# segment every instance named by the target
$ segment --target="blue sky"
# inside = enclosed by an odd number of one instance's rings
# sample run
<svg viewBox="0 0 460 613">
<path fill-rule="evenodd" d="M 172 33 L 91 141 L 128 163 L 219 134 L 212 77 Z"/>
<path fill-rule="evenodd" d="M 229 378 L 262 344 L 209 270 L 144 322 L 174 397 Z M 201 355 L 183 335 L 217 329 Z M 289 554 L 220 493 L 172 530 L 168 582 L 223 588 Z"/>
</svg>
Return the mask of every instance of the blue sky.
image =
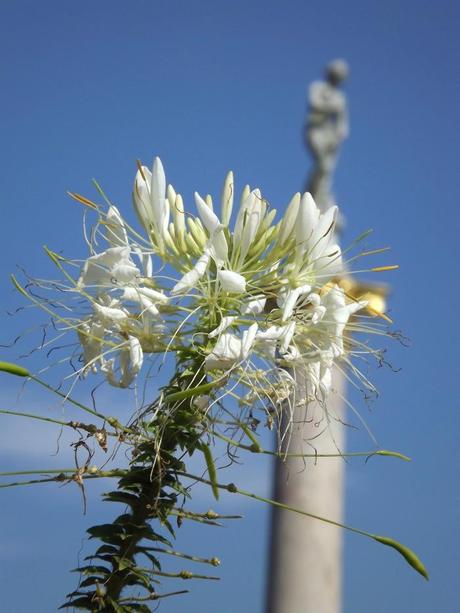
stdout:
<svg viewBox="0 0 460 613">
<path fill-rule="evenodd" d="M 190 200 L 194 190 L 218 194 L 227 169 L 235 170 L 237 185 L 260 186 L 271 203 L 280 210 L 303 184 L 309 166 L 302 142 L 307 83 L 319 76 L 326 61 L 341 55 L 352 65 L 348 87 L 352 131 L 341 158 L 334 186 L 348 221 L 344 244 L 367 228 L 374 228 L 373 246 L 392 245 L 392 260 L 402 265 L 399 272 L 378 278 L 392 284 L 391 311 L 397 327 L 413 340 L 410 349 L 391 344 L 389 356 L 400 372 L 376 371 L 374 375 L 382 395 L 366 417 L 381 446 L 402 450 L 413 458 L 411 465 L 380 459 L 348 466 L 347 519 L 353 525 L 398 538 L 417 550 L 432 573 L 429 585 L 412 573 L 394 553 L 356 536 L 346 537 L 345 574 L 345 613 L 406 611 L 454 613 L 457 609 L 458 527 L 459 497 L 457 482 L 459 417 L 457 347 L 458 291 L 454 264 L 458 259 L 458 112 L 460 101 L 458 31 L 460 7 L 455 1 L 322 2 L 258 0 L 252 2 L 108 1 L 71 3 L 16 0 L 0 6 L 0 56 L 2 91 L 0 119 L 0 196 L 3 255 L 0 262 L 2 312 L 24 304 L 21 297 L 11 291 L 8 276 L 19 264 L 36 277 L 54 275 L 40 247 L 45 243 L 73 258 L 86 255 L 81 234 L 81 209 L 64 194 L 69 189 L 92 196 L 91 177 L 95 177 L 131 220 L 130 195 L 137 157 L 149 164 L 154 155 L 161 155 L 169 180 Z M 114 513 L 96 502 L 101 486 L 92 486 L 88 515 L 83 517 L 80 493 L 72 486 L 5 489 L 2 495 L 1 562 L 2 610 L 15 613 L 56 611 L 64 592 L 75 584 L 67 569 L 76 566 L 84 528 Z M 192 594 L 162 605 L 162 611 L 262 612 L 268 511 L 246 502 L 241 506 L 245 519 L 211 535 L 201 529 L 184 531 L 178 547 L 221 557 L 220 583 L 189 585 Z M 55 458 L 56 431 L 4 418 L 2 422 L 0 455 L 4 469 L 57 466 L 66 453 L 68 441 L 60 440 L 61 456 Z M 15 382 L 2 378 L 1 406 L 60 412 L 54 400 L 30 388 L 19 398 Z M 40 318 L 29 311 L 1 319 L 0 342 L 5 343 Z M 255 459 L 240 478 L 267 493 L 271 467 L 261 459 Z M 352 434 L 348 444 L 356 449 L 368 443 L 363 436 Z M 102 400 L 122 404 L 107 390 Z M 17 351 L 4 352 L 5 359 L 17 359 Z M 229 508 L 237 512 L 235 499 L 228 499 Z"/>
</svg>

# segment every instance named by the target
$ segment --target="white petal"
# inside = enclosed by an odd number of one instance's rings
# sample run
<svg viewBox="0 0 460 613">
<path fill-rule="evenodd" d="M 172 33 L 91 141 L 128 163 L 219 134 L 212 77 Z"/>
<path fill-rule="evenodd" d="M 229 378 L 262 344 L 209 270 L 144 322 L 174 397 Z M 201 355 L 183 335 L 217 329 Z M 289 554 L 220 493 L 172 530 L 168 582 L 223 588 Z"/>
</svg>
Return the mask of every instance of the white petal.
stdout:
<svg viewBox="0 0 460 613">
<path fill-rule="evenodd" d="M 183 201 L 181 195 L 177 194 L 175 201 L 172 207 L 174 219 L 174 225 L 176 232 L 180 235 L 185 233 L 185 213 Z"/>
<path fill-rule="evenodd" d="M 194 194 L 197 209 L 204 226 L 207 230 L 211 236 L 219 229 L 222 227 L 222 226 L 217 216 L 196 191 Z"/>
<path fill-rule="evenodd" d="M 131 301 L 140 304 L 143 310 L 148 312 L 155 317 L 159 315 L 159 310 L 155 305 L 155 301 L 151 300 L 145 293 L 143 289 L 132 287 L 125 287 L 123 295 L 123 299 L 127 301 Z"/>
<path fill-rule="evenodd" d="M 244 293 L 246 290 L 246 282 L 245 277 L 233 271 L 223 270 L 218 270 L 218 278 L 222 286 L 223 290 L 232 293 Z"/>
<path fill-rule="evenodd" d="M 94 301 L 93 307 L 96 314 L 101 320 L 110 323 L 120 323 L 128 318 L 128 314 L 123 310 L 119 308 L 110 307 L 101 305 Z"/>
<path fill-rule="evenodd" d="M 257 335 L 257 340 L 279 340 L 283 334 L 285 330 L 286 326 L 279 326 L 273 325 L 264 330 L 258 330 Z"/>
<path fill-rule="evenodd" d="M 221 211 L 222 223 L 224 226 L 228 226 L 231 216 L 233 206 L 234 196 L 234 181 L 233 174 L 230 170 L 225 180 L 221 198 Z"/>
<path fill-rule="evenodd" d="M 259 298 L 255 298 L 251 300 L 244 306 L 243 310 L 243 314 L 259 314 L 263 312 L 266 304 L 266 297 L 261 297 Z"/>
<path fill-rule="evenodd" d="M 220 336 L 213 350 L 205 359 L 205 370 L 222 369 L 230 369 L 241 360 L 242 346 L 242 341 L 232 333 L 223 333 Z"/>
<path fill-rule="evenodd" d="M 311 320 L 312 324 L 315 325 L 321 321 L 323 319 L 326 312 L 326 308 L 321 305 L 314 308 L 313 313 Z"/>
<path fill-rule="evenodd" d="M 248 213 L 250 211 L 253 209 L 253 205 L 255 198 L 254 192 L 249 192 L 249 186 L 245 186 L 243 193 L 237 218 L 236 220 L 233 234 L 234 238 L 234 244 L 236 245 L 240 244 L 245 220 Z"/>
<path fill-rule="evenodd" d="M 101 371 L 106 375 L 107 380 L 109 384 L 115 387 L 121 387 L 120 382 L 116 379 L 114 371 L 114 359 L 104 361 L 101 367 Z"/>
<path fill-rule="evenodd" d="M 309 242 L 313 235 L 319 219 L 319 210 L 311 194 L 307 192 L 303 195 L 300 203 L 296 225 L 296 242 L 301 252 L 304 253 L 308 250 Z"/>
<path fill-rule="evenodd" d="M 153 164 L 151 179 L 151 185 L 150 189 L 151 195 L 151 200 L 154 218 L 157 229 L 162 231 L 169 224 L 169 206 L 167 206 L 166 197 L 166 179 L 162 163 L 159 157 L 156 157 Z"/>
<path fill-rule="evenodd" d="M 237 318 L 236 316 L 226 316 L 224 317 L 223 317 L 219 325 L 213 330 L 208 334 L 208 337 L 211 338 L 218 336 L 228 328 Z"/>
<path fill-rule="evenodd" d="M 130 261 L 126 262 L 123 261 L 115 265 L 111 270 L 111 276 L 114 284 L 118 284 L 122 285 L 132 283 L 140 277 L 140 272 L 136 266 Z"/>
<path fill-rule="evenodd" d="M 241 360 L 244 360 L 248 358 L 256 337 L 258 329 L 258 324 L 254 322 L 243 334 L 241 352 Z"/>
<path fill-rule="evenodd" d="M 326 250 L 318 257 L 315 260 L 313 264 L 316 275 L 321 275 L 322 282 L 325 283 L 329 279 L 340 274 L 344 269 L 340 246 L 333 244 L 328 246 Z"/>
<path fill-rule="evenodd" d="M 331 243 L 334 237 L 334 229 L 338 208 L 336 205 L 328 209 L 325 213 L 321 215 L 314 233 L 309 242 L 308 247 L 310 260 L 314 260 L 323 255 Z"/>
<path fill-rule="evenodd" d="M 139 272 L 130 259 L 130 247 L 112 247 L 101 253 L 90 257 L 86 260 L 77 284 L 78 287 L 91 286 L 110 286 L 114 284 L 114 281 L 121 281 L 116 276 L 114 270 L 121 266 L 120 271 L 122 278 L 127 271 L 123 267 L 134 267 L 135 270 L 131 271 L 134 275 Z"/>
<path fill-rule="evenodd" d="M 85 365 L 85 369 L 83 371 L 83 376 L 86 376 L 89 370 L 96 371 L 96 363 L 101 356 L 103 341 L 105 333 L 105 328 L 100 322 L 88 320 L 90 321 L 84 321 L 78 326 L 77 331 L 78 337 L 83 350 L 83 357 Z"/>
<path fill-rule="evenodd" d="M 129 346 L 130 372 L 131 376 L 135 376 L 141 369 L 143 362 L 143 351 L 141 345 L 139 341 L 136 337 L 129 336 L 128 342 Z"/>
<path fill-rule="evenodd" d="M 297 220 L 298 214 L 301 198 L 300 193 L 296 193 L 291 200 L 288 206 L 285 214 L 282 221 L 280 229 L 279 238 L 280 243 L 283 244 L 288 240 L 291 235 Z"/>
<path fill-rule="evenodd" d="M 256 235 L 262 218 L 262 197 L 259 190 L 254 190 L 253 194 L 253 198 L 251 201 L 251 209 L 247 208 L 247 213 L 244 219 L 243 230 L 242 228 L 240 247 L 240 262 L 244 261 Z"/>
<path fill-rule="evenodd" d="M 119 211 L 115 206 L 110 206 L 107 213 L 106 220 L 107 223 L 106 228 L 106 237 L 109 243 L 113 246 L 128 246 L 128 241 L 127 232 L 123 220 Z"/>
<path fill-rule="evenodd" d="M 320 295 L 314 292 L 311 292 L 306 300 L 307 303 L 311 304 L 315 307 L 320 305 L 321 304 L 321 300 Z"/>
<path fill-rule="evenodd" d="M 205 273 L 209 264 L 210 256 L 209 252 L 205 252 L 198 260 L 193 269 L 186 273 L 184 275 L 178 283 L 174 287 L 171 292 L 172 295 L 176 295 L 187 291 L 195 286 L 198 281 Z"/>
<path fill-rule="evenodd" d="M 304 285 L 288 291 L 283 307 L 283 314 L 282 321 L 285 321 L 291 317 L 298 299 L 300 297 L 307 294 L 311 291 L 311 285 Z"/>
<path fill-rule="evenodd" d="M 154 302 L 161 303 L 167 303 L 169 299 L 165 294 L 157 290 L 147 287 L 142 287 L 138 289 L 140 292 Z"/>
<path fill-rule="evenodd" d="M 291 322 L 286 326 L 284 328 L 282 338 L 282 342 L 280 348 L 280 353 L 283 354 L 287 352 L 292 340 L 295 330 L 296 326 L 296 322 Z"/>
<path fill-rule="evenodd" d="M 213 257 L 216 262 L 218 268 L 224 266 L 227 261 L 228 257 L 228 246 L 226 238 L 224 232 L 218 229 L 214 234 L 210 240 L 213 251 Z"/>
<path fill-rule="evenodd" d="M 146 167 L 142 165 L 141 170 L 137 171 L 134 184 L 133 195 L 133 202 L 134 208 L 140 223 L 148 232 L 154 224 L 154 216 L 152 207 L 150 194 L 151 176 L 150 170 Z"/>
</svg>

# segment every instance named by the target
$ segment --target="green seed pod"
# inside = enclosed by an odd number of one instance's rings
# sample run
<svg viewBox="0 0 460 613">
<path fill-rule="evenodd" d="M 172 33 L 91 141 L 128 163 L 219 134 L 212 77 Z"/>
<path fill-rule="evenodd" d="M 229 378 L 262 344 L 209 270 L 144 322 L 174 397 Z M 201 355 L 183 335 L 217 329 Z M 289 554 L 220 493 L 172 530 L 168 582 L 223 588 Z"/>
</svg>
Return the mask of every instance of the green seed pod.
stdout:
<svg viewBox="0 0 460 613">
<path fill-rule="evenodd" d="M 428 573 L 424 565 L 418 557 L 412 550 L 396 541 L 390 538 L 376 535 L 372 535 L 372 538 L 378 542 L 393 548 L 399 552 L 406 560 L 411 567 L 412 567 L 427 580 L 429 579 Z"/>
<path fill-rule="evenodd" d="M 6 362 L 0 362 L 0 371 L 6 372 L 13 375 L 23 377 L 29 377 L 30 375 L 28 370 L 18 365 L 12 363 Z"/>
<path fill-rule="evenodd" d="M 220 499 L 219 498 L 219 492 L 217 482 L 217 475 L 215 466 L 211 451 L 208 445 L 203 444 L 199 447 L 203 454 L 205 459 L 208 471 L 209 478 L 211 482 L 211 486 L 213 494 L 216 500 Z"/>
</svg>

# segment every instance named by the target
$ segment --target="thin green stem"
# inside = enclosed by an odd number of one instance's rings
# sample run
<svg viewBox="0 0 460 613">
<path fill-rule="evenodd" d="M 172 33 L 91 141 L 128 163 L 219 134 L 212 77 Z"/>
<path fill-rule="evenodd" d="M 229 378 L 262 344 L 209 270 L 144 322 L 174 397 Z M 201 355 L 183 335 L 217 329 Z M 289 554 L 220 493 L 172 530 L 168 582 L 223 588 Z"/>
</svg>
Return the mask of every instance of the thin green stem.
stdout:
<svg viewBox="0 0 460 613">
<path fill-rule="evenodd" d="M 43 470 L 35 469 L 33 470 L 18 471 L 4 472 L 0 472 L 0 477 L 7 476 L 29 475 L 36 474 L 40 474 L 44 475 L 49 474 L 55 474 L 70 473 L 75 472 L 75 469 L 49 469 Z"/>
<path fill-rule="evenodd" d="M 140 568 L 139 570 L 148 574 L 151 575 L 166 577 L 171 578 L 180 578 L 185 580 L 192 579 L 218 580 L 220 580 L 220 577 L 197 574 L 195 574 L 189 571 L 181 571 L 177 573 L 173 573 L 161 571 L 153 571 L 149 569 L 144 568 Z"/>
<path fill-rule="evenodd" d="M 275 500 L 260 496 L 239 488 L 232 483 L 226 485 L 215 483 L 201 477 L 185 473 L 177 473 L 184 477 L 216 487 L 226 490 L 231 493 L 236 493 L 276 507 L 285 510 L 309 517 L 346 530 L 369 538 L 375 541 L 392 548 L 402 555 L 411 567 L 428 580 L 428 573 L 423 563 L 412 550 L 391 538 L 367 532 L 331 519 L 322 517 L 317 515 L 285 504 Z"/>
<path fill-rule="evenodd" d="M 56 394 L 71 404 L 107 422 L 110 418 L 105 415 L 100 413 L 95 410 L 90 408 L 75 400 L 68 395 L 63 393 L 39 378 L 37 376 L 30 374 L 30 379 L 34 381 L 48 390 Z"/>
<path fill-rule="evenodd" d="M 172 596 L 184 594 L 189 593 L 189 590 L 180 590 L 178 591 L 170 592 L 162 594 L 158 594 L 154 593 L 148 596 L 144 597 L 135 597 L 123 598 L 119 600 L 120 604 L 126 603 L 137 602 L 143 602 L 152 601 Z"/>
<path fill-rule="evenodd" d="M 30 418 L 38 420 L 57 424 L 63 426 L 70 426 L 69 422 L 54 419 L 24 412 L 12 411 L 10 410 L 0 409 L 0 414 L 4 414 L 25 417 Z"/>
<path fill-rule="evenodd" d="M 163 548 L 151 547 L 147 547 L 148 550 L 173 556 L 185 559 L 199 563 L 208 564 L 215 566 L 219 566 L 220 562 L 217 557 L 209 558 L 204 558 L 187 554 L 173 550 Z"/>
<path fill-rule="evenodd" d="M 232 483 L 226 485 L 217 483 L 215 485 L 219 488 L 227 491 L 231 493 L 237 493 L 243 496 L 251 498 L 271 505 L 276 507 L 310 517 L 362 535 L 373 538 L 372 534 L 336 521 L 313 514 L 285 504 L 272 499 L 266 498 L 241 489 Z M 211 481 L 198 476 L 183 472 L 179 472 L 178 475 L 212 486 Z"/>
<path fill-rule="evenodd" d="M 379 449 L 374 451 L 360 452 L 336 453 L 301 453 L 297 454 L 293 453 L 283 454 L 282 458 L 332 458 L 341 457 L 345 458 L 350 457 L 365 457 L 368 459 L 376 455 L 394 457 L 406 461 L 411 461 L 411 458 L 401 453 L 388 450 Z M 258 454 L 280 457 L 279 453 L 259 448 L 254 445 L 246 445 L 215 431 L 213 431 L 212 435 L 234 446 L 253 453 L 260 453 Z"/>
</svg>

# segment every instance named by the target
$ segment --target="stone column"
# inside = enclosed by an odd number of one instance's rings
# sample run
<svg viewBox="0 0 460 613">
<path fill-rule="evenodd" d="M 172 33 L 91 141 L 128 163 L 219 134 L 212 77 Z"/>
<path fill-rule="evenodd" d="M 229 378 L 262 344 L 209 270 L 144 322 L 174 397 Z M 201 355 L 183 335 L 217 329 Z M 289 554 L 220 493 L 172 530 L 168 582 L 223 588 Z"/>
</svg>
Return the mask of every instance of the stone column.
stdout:
<svg viewBox="0 0 460 613">
<path fill-rule="evenodd" d="M 275 508 L 272 513 L 272 530 L 269 556 L 266 613 L 341 613 L 342 554 L 342 534 L 339 528 L 286 511 Z M 339 87 L 348 74 L 348 65 L 342 60 L 335 60 L 326 67 L 325 80 L 311 83 L 308 94 L 309 112 L 306 127 L 306 143 L 313 159 L 313 166 L 307 184 L 307 190 L 311 192 L 317 204 L 323 212 L 336 203 L 331 186 L 340 146 L 349 133 L 346 97 Z M 287 457 L 284 461 L 276 460 L 274 470 L 274 498 L 280 502 L 340 522 L 343 514 L 344 459 L 340 458 L 299 458 Z M 297 390 L 292 433 L 281 451 L 292 454 L 313 453 L 323 454 L 336 453 L 345 450 L 345 432 L 341 421 L 343 417 L 345 385 L 343 375 L 336 369 L 333 376 L 334 392 L 329 396 L 327 411 L 329 419 L 325 416 L 325 408 L 315 401 L 306 403 L 305 385 L 301 373 L 295 373 L 300 385 Z"/>
</svg>

